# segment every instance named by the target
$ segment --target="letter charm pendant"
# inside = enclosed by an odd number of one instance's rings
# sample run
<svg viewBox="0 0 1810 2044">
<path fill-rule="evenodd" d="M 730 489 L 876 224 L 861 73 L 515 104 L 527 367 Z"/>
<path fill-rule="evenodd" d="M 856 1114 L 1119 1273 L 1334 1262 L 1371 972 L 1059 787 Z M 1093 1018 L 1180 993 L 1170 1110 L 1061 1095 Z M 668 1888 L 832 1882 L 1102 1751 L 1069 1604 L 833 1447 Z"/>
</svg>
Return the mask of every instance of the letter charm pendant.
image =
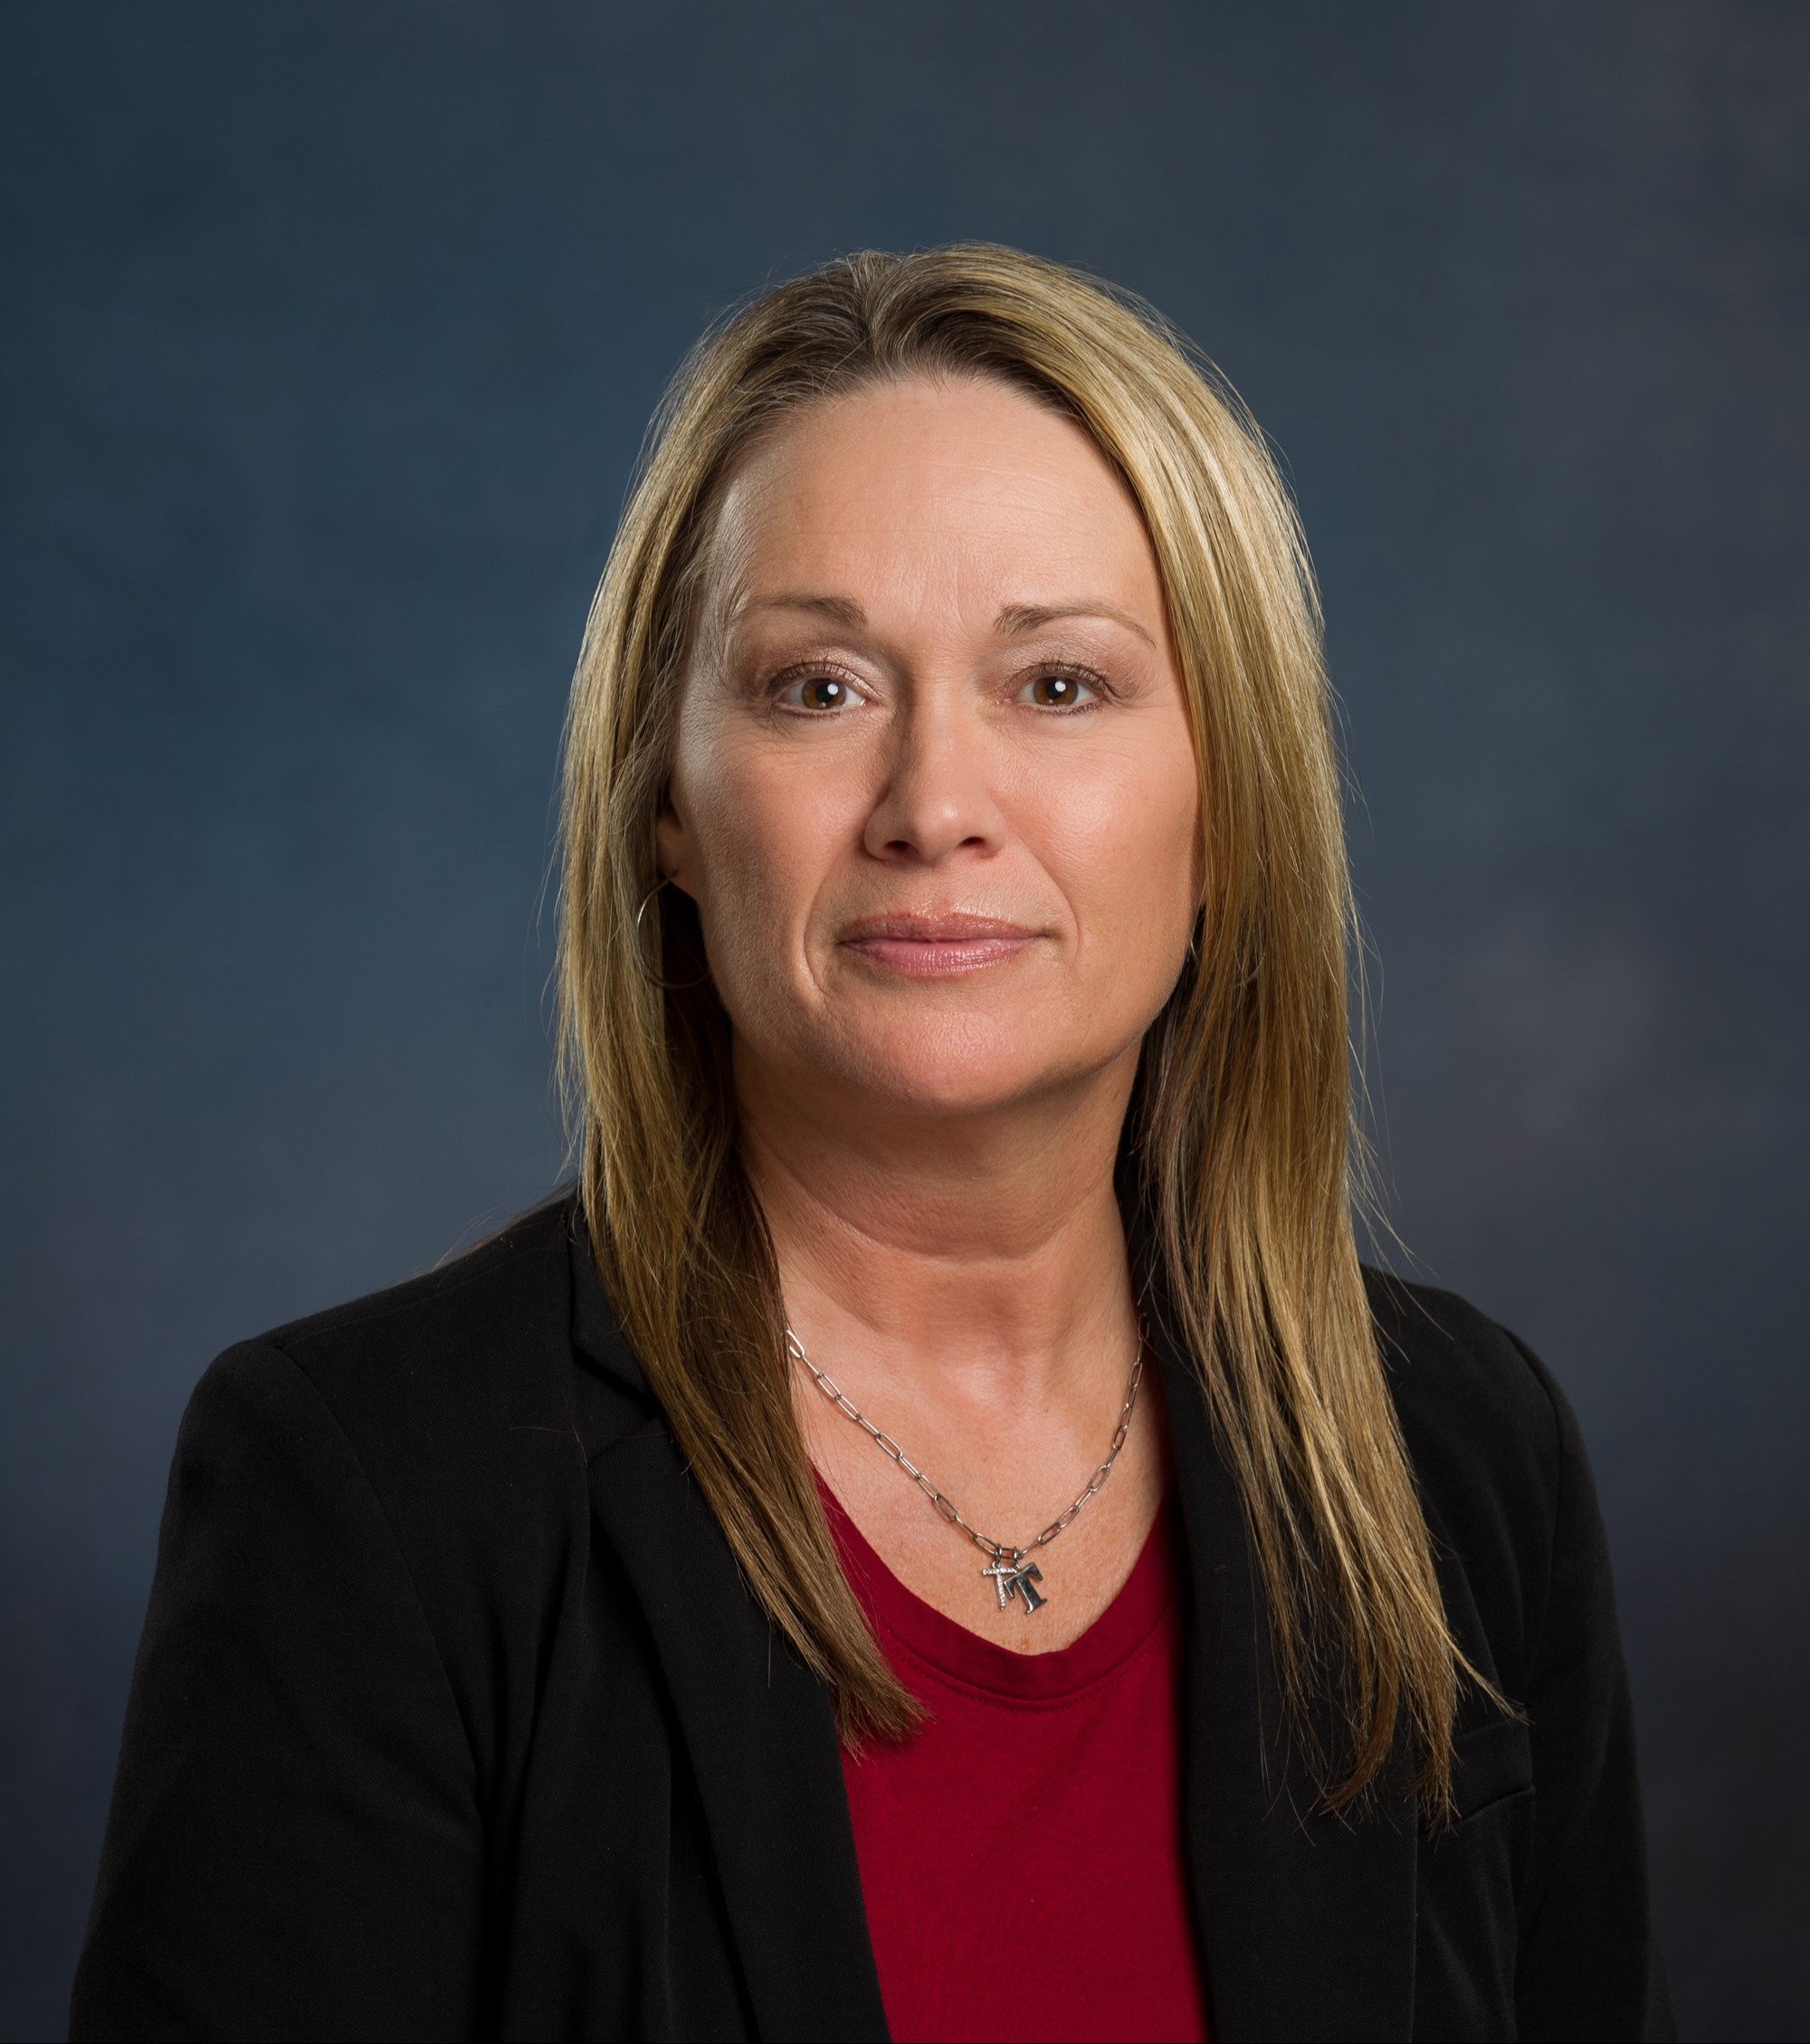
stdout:
<svg viewBox="0 0 1810 2044">
<path fill-rule="evenodd" d="M 1026 1617 L 1034 1615 L 1048 1599 L 1033 1586 L 1042 1581 L 1041 1571 L 1034 1564 L 1016 1555 L 1008 1561 L 1003 1557 L 980 1573 L 994 1581 L 999 1610 L 1005 1611 L 1013 1598 L 1022 1593 Z"/>
</svg>

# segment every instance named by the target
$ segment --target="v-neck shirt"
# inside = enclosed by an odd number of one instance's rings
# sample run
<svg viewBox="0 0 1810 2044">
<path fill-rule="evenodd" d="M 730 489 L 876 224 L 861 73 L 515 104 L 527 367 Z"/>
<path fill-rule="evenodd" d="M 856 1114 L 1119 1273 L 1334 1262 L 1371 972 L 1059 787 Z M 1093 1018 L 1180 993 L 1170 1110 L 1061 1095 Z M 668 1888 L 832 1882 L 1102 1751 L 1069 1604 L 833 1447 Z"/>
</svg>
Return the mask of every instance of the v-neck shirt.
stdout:
<svg viewBox="0 0 1810 2044">
<path fill-rule="evenodd" d="M 825 1486 L 822 1489 L 844 1571 L 893 1668 L 926 1715 L 905 1740 L 874 1741 L 843 1759 L 862 1893 L 889 2027 L 895 2039 L 1141 2040 L 1169 2044 L 1208 2038 L 1205 1996 L 1190 1901 L 1181 1789 L 1182 1539 L 1174 1498 L 1165 1502 L 1131 1573 L 1106 1611 L 1066 1648 L 1019 1654 L 965 1629 L 914 1594 L 887 1567 Z M 976 1596 L 995 1594 L 976 1553 Z M 1041 1590 L 1060 1598 L 1060 1569 L 1052 1565 Z"/>
</svg>

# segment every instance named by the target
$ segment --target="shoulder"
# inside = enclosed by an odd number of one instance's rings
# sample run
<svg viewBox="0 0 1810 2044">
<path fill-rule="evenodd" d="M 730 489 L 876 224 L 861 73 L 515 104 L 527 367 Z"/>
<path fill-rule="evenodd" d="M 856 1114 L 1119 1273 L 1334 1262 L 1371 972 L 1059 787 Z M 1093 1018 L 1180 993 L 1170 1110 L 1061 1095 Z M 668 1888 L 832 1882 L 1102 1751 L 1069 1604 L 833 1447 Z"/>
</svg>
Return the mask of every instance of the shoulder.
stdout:
<svg viewBox="0 0 1810 2044">
<path fill-rule="evenodd" d="M 551 1589 L 567 1579 L 589 1536 L 590 1412 L 575 1370 L 570 1326 L 572 1203 L 564 1200 L 534 1211 L 467 1253 L 402 1285 L 285 1325 L 224 1352 L 204 1375 L 183 1421 L 171 1490 L 185 1500 L 183 1537 L 207 1547 L 253 1538 L 273 1562 L 262 1596 L 276 1621 L 292 1583 L 318 1577 L 345 1586 L 401 1568 L 473 1738 L 487 1751 L 494 1672 L 538 1667 Z M 325 1600 L 347 1624 L 354 1623 L 349 1590 Z"/>
<path fill-rule="evenodd" d="M 1449 1615 L 1469 1653 L 1516 1693 L 1531 1678 L 1529 1655 L 1538 1638 L 1569 1510 L 1581 1505 L 1585 1533 L 1594 1522 L 1594 1495 L 1576 1417 L 1550 1373 L 1522 1340 L 1454 1294 L 1367 1269 L 1365 1275 L 1384 1366 L 1444 1586 Z"/>
<path fill-rule="evenodd" d="M 203 1376 L 185 1419 L 178 1463 L 205 1450 L 265 1465 L 336 1462 L 374 1497 L 405 1547 L 458 1524 L 507 1523 L 523 1509 L 523 1491 L 551 1498 L 567 1485 L 523 1484 L 526 1462 L 545 1460 L 551 1448 L 582 1477 L 585 1458 L 574 1433 L 570 1327 L 571 1202 L 561 1200 L 532 1211 L 480 1246 L 410 1281 L 280 1326 L 225 1351 Z"/>
<path fill-rule="evenodd" d="M 351 1392 L 368 1386 L 372 1378 L 421 1383 L 424 1373 L 440 1399 L 460 1389 L 491 1399 L 536 1363 L 563 1350 L 569 1312 L 568 1256 L 573 1218 L 572 1202 L 563 1197 L 531 1211 L 481 1244 L 405 1282 L 272 1329 L 255 1345 L 283 1353 L 324 1390 Z"/>
<path fill-rule="evenodd" d="M 1367 1268 L 1365 1280 L 1386 1374 L 1415 1471 L 1424 1485 L 1476 1479 L 1486 1470 L 1500 1483 L 1527 1485 L 1543 1492 L 1558 1480 L 1562 1429 L 1569 1415 L 1552 1376 L 1519 1338 L 1453 1293 Z"/>
</svg>

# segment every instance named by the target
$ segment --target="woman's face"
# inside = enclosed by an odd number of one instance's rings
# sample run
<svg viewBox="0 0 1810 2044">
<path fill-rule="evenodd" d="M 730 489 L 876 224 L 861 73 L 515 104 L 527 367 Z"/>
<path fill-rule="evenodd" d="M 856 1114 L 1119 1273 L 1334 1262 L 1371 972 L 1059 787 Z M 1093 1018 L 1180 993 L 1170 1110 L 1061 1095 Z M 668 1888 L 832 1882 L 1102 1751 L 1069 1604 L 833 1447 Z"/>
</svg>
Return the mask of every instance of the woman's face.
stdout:
<svg viewBox="0 0 1810 2044">
<path fill-rule="evenodd" d="M 1197 901 L 1198 792 L 1192 741 L 1155 558 L 1133 499 L 1082 430 L 994 381 L 913 379 L 872 388 L 805 410 L 757 446 L 729 487 L 717 529 L 699 642 L 683 683 L 669 800 L 659 827 L 661 870 L 697 900 L 716 986 L 733 1024 L 738 1071 L 812 1097 L 936 1115 L 1005 1108 L 1128 1067 L 1179 974 Z"/>
</svg>

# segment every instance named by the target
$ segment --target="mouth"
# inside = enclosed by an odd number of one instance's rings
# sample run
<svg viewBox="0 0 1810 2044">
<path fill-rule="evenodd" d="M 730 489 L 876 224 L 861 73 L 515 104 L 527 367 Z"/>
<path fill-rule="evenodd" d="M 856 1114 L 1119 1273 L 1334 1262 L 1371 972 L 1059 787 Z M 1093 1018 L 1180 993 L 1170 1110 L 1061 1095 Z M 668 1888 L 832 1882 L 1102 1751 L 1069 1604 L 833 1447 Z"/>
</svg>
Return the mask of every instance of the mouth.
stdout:
<svg viewBox="0 0 1810 2044">
<path fill-rule="evenodd" d="M 1041 931 L 1006 919 L 961 913 L 919 915 L 895 913 L 860 918 L 847 926 L 838 940 L 841 948 L 885 973 L 919 978 L 948 977 L 987 969 L 1022 956 L 1041 937 Z"/>
</svg>

